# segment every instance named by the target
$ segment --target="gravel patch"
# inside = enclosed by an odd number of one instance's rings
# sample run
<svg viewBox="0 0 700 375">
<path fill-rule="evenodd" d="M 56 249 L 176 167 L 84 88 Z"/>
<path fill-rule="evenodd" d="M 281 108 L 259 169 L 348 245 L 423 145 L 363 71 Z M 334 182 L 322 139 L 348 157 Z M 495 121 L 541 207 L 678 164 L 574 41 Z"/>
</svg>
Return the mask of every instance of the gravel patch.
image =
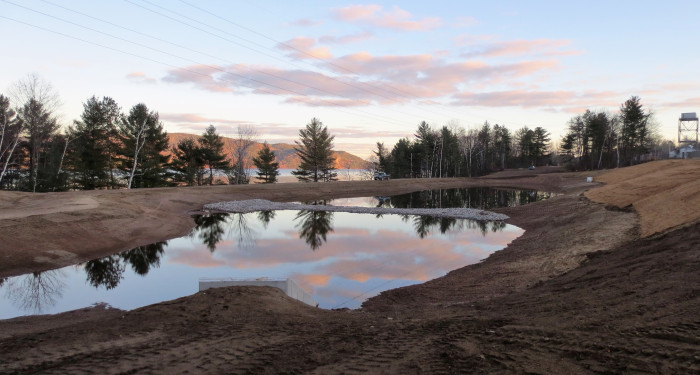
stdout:
<svg viewBox="0 0 700 375">
<path fill-rule="evenodd" d="M 361 207 L 321 205 L 313 205 L 285 202 L 274 202 L 262 199 L 221 202 L 203 205 L 205 210 L 238 213 L 247 213 L 257 211 L 280 210 L 296 210 L 315 211 L 342 212 L 368 214 L 387 214 L 429 216 L 447 218 L 455 218 L 468 219 L 482 221 L 501 221 L 510 218 L 506 215 L 477 209 L 467 208 L 405 208 Z"/>
</svg>

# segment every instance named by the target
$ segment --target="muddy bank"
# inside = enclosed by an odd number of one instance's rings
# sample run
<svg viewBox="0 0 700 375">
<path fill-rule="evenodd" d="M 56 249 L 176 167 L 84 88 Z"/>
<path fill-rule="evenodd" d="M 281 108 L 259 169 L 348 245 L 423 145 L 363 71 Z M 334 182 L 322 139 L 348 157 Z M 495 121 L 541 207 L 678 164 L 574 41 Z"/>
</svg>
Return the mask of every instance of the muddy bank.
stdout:
<svg viewBox="0 0 700 375">
<path fill-rule="evenodd" d="M 185 235 L 196 225 L 188 213 L 201 210 L 204 204 L 223 201 L 261 198 L 279 202 L 301 201 L 362 196 L 391 195 L 423 190 L 479 186 L 521 187 L 552 191 L 560 189 L 558 178 L 528 174 L 519 178 L 499 179 L 421 179 L 378 181 L 355 181 L 324 183 L 292 183 L 261 185 L 217 186 L 75 192 L 36 194 L 0 191 L 0 258 L 0 278 L 37 271 L 54 269 L 106 256 L 136 247 Z M 582 180 L 576 177 L 576 185 Z"/>
<path fill-rule="evenodd" d="M 525 234 L 479 264 L 457 269 L 444 277 L 419 285 L 388 291 L 368 301 L 362 310 L 329 311 L 309 307 L 268 288 L 228 288 L 216 289 L 127 312 L 96 307 L 45 317 L 29 317 L 0 321 L 0 373 L 124 373 L 352 373 L 520 373 L 565 374 L 614 373 L 683 374 L 700 373 L 700 320 L 696 317 L 700 307 L 700 223 L 686 222 L 659 234 L 640 238 L 640 215 L 633 209 L 619 209 L 589 200 L 582 193 L 600 184 L 584 182 L 587 174 L 537 174 L 509 171 L 489 178 L 438 182 L 444 187 L 487 185 L 557 191 L 563 195 L 529 205 L 499 210 L 512 218 L 508 221 L 527 230 Z M 255 194 L 278 201 L 359 195 L 386 195 L 402 186 L 379 183 L 368 185 L 340 185 L 298 189 L 283 187 L 277 192 L 236 191 L 236 197 L 254 198 Z M 181 215 L 201 198 L 180 195 L 181 204 L 163 202 L 161 207 L 145 198 L 139 202 L 152 209 Z M 431 181 L 418 181 L 412 187 L 429 188 Z M 121 198 L 135 205 L 135 197 Z M 217 192 L 203 199 L 219 198 Z"/>
</svg>

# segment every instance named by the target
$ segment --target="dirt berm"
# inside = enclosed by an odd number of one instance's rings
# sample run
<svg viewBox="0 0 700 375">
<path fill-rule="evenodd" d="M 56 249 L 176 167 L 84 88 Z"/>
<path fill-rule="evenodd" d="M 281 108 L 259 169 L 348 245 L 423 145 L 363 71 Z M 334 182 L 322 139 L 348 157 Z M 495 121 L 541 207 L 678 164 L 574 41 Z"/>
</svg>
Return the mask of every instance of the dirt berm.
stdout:
<svg viewBox="0 0 700 375">
<path fill-rule="evenodd" d="M 561 173 L 555 168 L 539 168 L 534 171 L 506 171 L 480 179 L 384 181 L 230 187 L 157 189 L 142 191 L 86 192 L 38 195 L 0 192 L 0 277 L 62 266 L 185 233 L 194 225 L 185 213 L 211 201 L 261 197 L 279 201 L 385 194 L 432 188 L 487 186 L 534 188 L 562 193 L 546 201 L 500 210 L 512 217 L 508 222 L 526 229 L 524 235 L 480 263 L 455 270 L 444 277 L 414 286 L 391 290 L 367 301 L 362 309 L 333 311 L 312 308 L 290 299 L 275 289 L 246 287 L 212 289 L 194 295 L 130 311 L 94 307 L 51 316 L 24 317 L 0 321 L 0 373 L 299 373 L 328 374 L 380 373 L 403 374 L 449 373 L 580 374 L 700 374 L 700 161 L 661 161 L 607 172 Z M 105 237 L 91 246 L 81 243 Z"/>
</svg>

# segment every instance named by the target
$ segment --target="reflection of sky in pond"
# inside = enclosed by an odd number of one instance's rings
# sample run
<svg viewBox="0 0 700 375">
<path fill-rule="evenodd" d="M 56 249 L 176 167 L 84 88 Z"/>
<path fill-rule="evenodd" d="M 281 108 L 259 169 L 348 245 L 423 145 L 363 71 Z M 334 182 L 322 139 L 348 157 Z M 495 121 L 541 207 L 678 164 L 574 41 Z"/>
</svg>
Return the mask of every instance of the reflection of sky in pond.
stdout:
<svg viewBox="0 0 700 375">
<path fill-rule="evenodd" d="M 188 236 L 171 240 L 153 252 L 124 253 L 83 265 L 42 273 L 39 281 L 32 274 L 6 279 L 0 289 L 0 319 L 37 312 L 54 313 L 105 302 L 115 307 L 129 309 L 197 293 L 199 278 L 293 278 L 300 287 L 311 293 L 322 308 L 359 307 L 362 301 L 385 290 L 427 281 L 460 267 L 477 262 L 504 246 L 522 233 L 522 229 L 501 223 L 478 223 L 474 221 L 393 215 L 381 216 L 344 213 L 314 213 L 290 211 L 276 211 L 267 223 L 261 213 L 220 215 L 217 220 L 198 219 L 201 227 Z M 86 274 L 103 266 L 108 258 L 119 273 L 109 291 L 103 284 L 96 288 L 89 283 Z M 98 285 L 110 277 L 92 275 Z M 133 270 L 140 269 L 141 276 Z"/>
</svg>

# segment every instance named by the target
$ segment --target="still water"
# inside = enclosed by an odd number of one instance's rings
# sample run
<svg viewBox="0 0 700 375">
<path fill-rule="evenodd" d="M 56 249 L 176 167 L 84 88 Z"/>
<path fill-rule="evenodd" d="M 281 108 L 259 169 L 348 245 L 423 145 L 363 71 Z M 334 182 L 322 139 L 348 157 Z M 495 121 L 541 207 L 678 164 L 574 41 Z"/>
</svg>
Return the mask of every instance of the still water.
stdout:
<svg viewBox="0 0 700 375">
<path fill-rule="evenodd" d="M 104 302 L 120 309 L 131 309 L 196 293 L 199 278 L 291 278 L 312 295 L 322 308 L 359 307 L 364 300 L 385 290 L 420 283 L 441 276 L 454 269 L 477 262 L 521 235 L 522 229 L 500 222 L 485 223 L 461 219 L 443 219 L 430 217 L 297 211 L 271 211 L 243 214 L 212 214 L 195 216 L 196 228 L 187 236 L 135 248 L 122 253 L 61 269 L 8 278 L 0 281 L 0 318 L 4 319 L 28 314 L 57 313 Z M 452 204 L 464 204 L 462 193 L 434 193 L 412 196 L 354 198 L 315 203 L 341 205 L 390 205 L 396 207 L 424 207 L 428 204 L 446 206 L 439 200 L 449 198 Z M 426 200 L 425 196 L 439 197 L 438 202 Z"/>
</svg>

